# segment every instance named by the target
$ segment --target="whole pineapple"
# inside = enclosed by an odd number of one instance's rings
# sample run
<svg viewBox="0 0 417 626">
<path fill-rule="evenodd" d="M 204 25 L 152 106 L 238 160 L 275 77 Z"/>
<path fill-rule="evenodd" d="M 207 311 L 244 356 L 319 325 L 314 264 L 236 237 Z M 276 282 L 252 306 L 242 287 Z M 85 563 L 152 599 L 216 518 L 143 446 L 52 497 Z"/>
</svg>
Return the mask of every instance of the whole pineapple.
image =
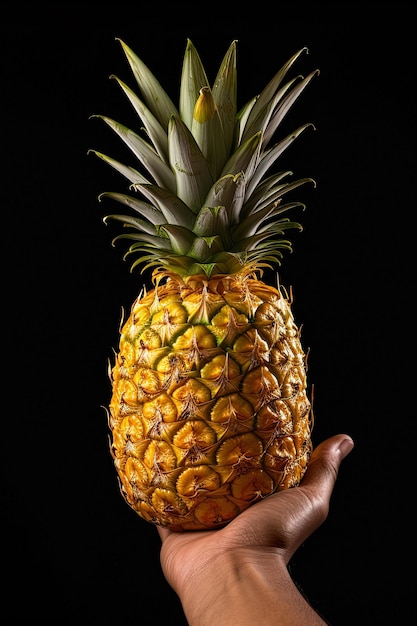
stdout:
<svg viewBox="0 0 417 626">
<path fill-rule="evenodd" d="M 306 49 L 298 50 L 259 94 L 237 112 L 236 41 L 232 41 L 211 87 L 193 42 L 187 40 L 180 86 L 178 110 L 149 69 L 124 42 L 119 40 L 138 84 L 141 98 L 118 78 L 114 77 L 138 114 L 141 128 L 138 133 L 107 117 L 98 115 L 129 147 L 135 158 L 135 166 L 124 164 L 97 151 L 92 151 L 130 181 L 130 194 L 108 192 L 101 194 L 128 207 L 129 215 L 110 214 L 104 218 L 118 220 L 131 230 L 114 238 L 131 240 L 127 253 L 136 256 L 132 267 L 152 268 L 153 287 L 140 293 L 122 326 L 119 349 L 109 373 L 112 387 L 109 415 L 111 448 L 123 495 L 130 506 L 145 520 L 177 531 L 220 528 L 249 506 L 279 490 L 298 485 L 306 470 L 311 450 L 312 409 L 307 389 L 306 358 L 286 292 L 261 280 L 265 269 L 280 265 L 283 250 L 291 250 L 291 244 L 284 236 L 286 229 L 302 227 L 282 215 L 303 204 L 283 201 L 286 194 L 313 179 L 307 178 L 289 182 L 290 170 L 267 174 L 279 157 L 311 123 L 270 144 L 288 110 L 318 71 L 285 82 L 287 72 Z"/>
</svg>

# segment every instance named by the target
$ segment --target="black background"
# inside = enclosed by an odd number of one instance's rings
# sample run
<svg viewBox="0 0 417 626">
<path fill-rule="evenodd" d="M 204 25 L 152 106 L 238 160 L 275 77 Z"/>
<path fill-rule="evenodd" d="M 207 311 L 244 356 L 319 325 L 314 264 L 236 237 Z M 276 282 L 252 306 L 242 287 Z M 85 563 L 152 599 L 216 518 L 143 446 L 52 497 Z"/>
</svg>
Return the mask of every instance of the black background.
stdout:
<svg viewBox="0 0 417 626">
<path fill-rule="evenodd" d="M 92 148 L 120 158 L 125 152 L 111 131 L 90 115 L 102 113 L 128 125 L 135 123 L 132 110 L 115 82 L 107 79 L 113 72 L 134 88 L 133 81 L 116 37 L 123 39 L 152 69 L 175 103 L 186 38 L 192 39 L 212 80 L 231 40 L 238 39 L 239 105 L 255 95 L 298 48 L 310 48 L 293 71 L 305 74 L 318 67 L 321 72 L 293 108 L 287 121 L 291 130 L 308 121 L 317 126 L 295 142 L 281 162 L 298 177 L 311 176 L 317 180 L 317 189 L 300 188 L 299 199 L 308 205 L 302 216 L 304 231 L 293 236 L 294 248 L 279 270 L 281 282 L 294 288 L 294 312 L 309 351 L 309 375 L 315 389 L 315 444 L 338 431 L 351 433 L 357 446 L 342 466 L 326 523 L 298 550 L 291 565 L 292 573 L 314 606 L 334 625 L 408 623 L 411 618 L 411 577 L 404 572 L 412 558 L 411 525 L 415 483 L 412 471 L 415 411 L 412 338 L 413 314 L 407 300 L 415 287 L 406 275 L 412 266 L 412 249 L 407 242 L 415 209 L 414 102 L 415 51 L 409 3 L 292 3 L 286 8 L 277 5 L 208 5 L 184 3 L 144 10 L 140 3 L 95 4 L 64 3 L 11 9 L 1 24 L 2 144 L 4 397 L 2 506 L 6 583 L 3 609 L 6 613 L 9 597 L 13 619 L 55 619 L 59 624 L 99 619 L 120 623 L 185 625 L 178 599 L 163 578 L 159 563 L 159 539 L 155 528 L 136 516 L 121 499 L 109 451 L 105 407 L 110 395 L 106 364 L 117 344 L 121 307 L 127 308 L 148 277 L 130 273 L 121 248 L 110 245 L 118 226 L 105 227 L 101 220 L 107 209 L 96 200 L 103 190 L 125 191 L 125 181 L 87 151 Z"/>
</svg>

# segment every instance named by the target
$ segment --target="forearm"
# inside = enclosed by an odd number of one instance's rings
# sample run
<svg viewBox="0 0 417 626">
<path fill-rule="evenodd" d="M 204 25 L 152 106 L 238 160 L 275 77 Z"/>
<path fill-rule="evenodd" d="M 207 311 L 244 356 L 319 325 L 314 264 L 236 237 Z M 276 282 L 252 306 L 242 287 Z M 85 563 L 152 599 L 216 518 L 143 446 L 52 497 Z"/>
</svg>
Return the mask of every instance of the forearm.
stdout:
<svg viewBox="0 0 417 626">
<path fill-rule="evenodd" d="M 262 563 L 257 555 L 252 558 L 250 553 L 243 558 L 241 551 L 238 556 L 225 559 L 221 557 L 209 563 L 188 581 L 187 587 L 181 595 L 183 608 L 190 626 L 252 626 L 260 624 L 264 626 L 321 626 L 327 624 L 311 607 L 297 588 L 290 576 L 283 560 L 273 552 L 262 556 Z"/>
</svg>

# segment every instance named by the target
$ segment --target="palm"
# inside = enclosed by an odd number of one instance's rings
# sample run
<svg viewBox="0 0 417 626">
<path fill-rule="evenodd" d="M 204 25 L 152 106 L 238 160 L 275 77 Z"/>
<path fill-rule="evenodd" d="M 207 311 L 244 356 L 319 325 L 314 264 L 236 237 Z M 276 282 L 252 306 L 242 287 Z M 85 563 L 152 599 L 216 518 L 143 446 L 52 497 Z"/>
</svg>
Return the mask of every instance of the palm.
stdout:
<svg viewBox="0 0 417 626">
<path fill-rule="evenodd" d="M 206 562 L 220 553 L 229 550 L 239 550 L 255 549 L 258 553 L 263 551 L 280 553 L 287 563 L 300 545 L 326 519 L 329 501 L 337 475 L 337 469 L 325 458 L 328 451 L 335 446 L 340 436 L 337 435 L 320 444 L 313 453 L 309 467 L 302 484 L 298 487 L 281 491 L 255 504 L 244 511 L 226 526 L 222 529 L 206 531 L 174 532 L 162 528 L 158 529 L 162 540 L 161 563 L 165 576 L 174 589 L 179 589 L 186 580 Z"/>
</svg>

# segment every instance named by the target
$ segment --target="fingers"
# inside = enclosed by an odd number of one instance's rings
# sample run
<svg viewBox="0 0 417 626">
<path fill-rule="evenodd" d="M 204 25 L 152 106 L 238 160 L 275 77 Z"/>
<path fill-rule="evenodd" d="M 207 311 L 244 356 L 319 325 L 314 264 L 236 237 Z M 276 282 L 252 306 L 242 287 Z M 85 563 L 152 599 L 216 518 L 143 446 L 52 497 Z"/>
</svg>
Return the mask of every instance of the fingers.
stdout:
<svg viewBox="0 0 417 626">
<path fill-rule="evenodd" d="M 347 435 L 343 434 L 339 434 L 327 439 L 321 443 L 313 450 L 303 484 L 313 485 L 316 483 L 320 483 L 322 487 L 326 486 L 328 492 L 334 490 L 333 489 L 342 460 L 350 453 L 354 446 L 353 440 Z"/>
<path fill-rule="evenodd" d="M 159 535 L 162 542 L 168 537 L 171 532 L 169 529 L 166 529 L 159 526 L 157 526 L 157 530 Z"/>
<path fill-rule="evenodd" d="M 275 545 L 280 546 L 288 561 L 301 544 L 326 520 L 329 510 L 330 499 L 334 488 L 341 463 L 355 445 L 349 435 L 341 434 L 327 439 L 315 448 L 311 456 L 307 470 L 300 486 L 294 489 L 278 493 L 275 502 L 276 506 L 284 504 L 283 495 L 285 499 L 285 507 L 281 507 L 281 513 L 276 531 Z"/>
<path fill-rule="evenodd" d="M 353 440 L 347 434 L 340 434 L 327 439 L 321 443 L 313 450 L 308 467 L 300 488 L 308 494 L 309 498 L 315 502 L 316 511 L 319 516 L 318 523 L 322 523 L 326 518 L 328 513 L 330 499 L 335 485 L 341 463 L 346 456 L 350 453 L 354 446 Z"/>
<path fill-rule="evenodd" d="M 250 530 L 252 543 L 279 545 L 284 547 L 290 556 L 294 553 L 295 549 L 317 528 L 323 523 L 328 514 L 330 498 L 333 491 L 342 460 L 347 456 L 354 446 L 352 439 L 347 434 L 338 434 L 324 441 L 313 450 L 308 467 L 300 487 L 280 492 L 246 510 L 229 528 L 243 526 L 238 533 L 240 543 L 243 535 L 248 536 Z M 169 530 L 158 526 L 157 528 L 162 544 L 173 533 Z M 258 512 L 261 505 L 263 510 L 262 517 L 263 524 L 259 524 Z"/>
</svg>

